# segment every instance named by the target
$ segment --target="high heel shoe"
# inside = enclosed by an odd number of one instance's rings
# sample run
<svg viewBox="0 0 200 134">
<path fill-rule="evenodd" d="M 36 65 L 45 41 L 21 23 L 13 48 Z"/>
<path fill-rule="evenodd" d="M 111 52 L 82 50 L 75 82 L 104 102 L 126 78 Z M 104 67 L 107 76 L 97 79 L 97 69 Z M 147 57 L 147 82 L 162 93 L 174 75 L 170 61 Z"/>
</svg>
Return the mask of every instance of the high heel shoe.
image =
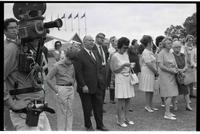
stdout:
<svg viewBox="0 0 200 134">
<path fill-rule="evenodd" d="M 116 116 L 117 120 L 117 125 L 121 126 L 119 127 L 124 127 L 124 128 L 128 126 L 125 122 L 119 122 L 118 117 L 119 116 Z"/>
<path fill-rule="evenodd" d="M 164 115 L 164 118 L 167 119 L 172 120 L 176 120 L 176 118 L 172 116 L 168 115 Z"/>
<path fill-rule="evenodd" d="M 117 123 L 120 127 L 124 127 L 124 128 L 128 126 L 127 124 L 123 122 L 124 123 L 121 123 L 117 122 Z"/>
<path fill-rule="evenodd" d="M 145 110 L 151 113 L 155 111 L 151 109 L 152 108 L 146 107 L 145 106 Z"/>
<path fill-rule="evenodd" d="M 134 125 L 134 122 L 129 120 L 125 120 L 125 123 L 129 125 Z"/>
<path fill-rule="evenodd" d="M 190 107 L 186 107 L 187 112 L 188 111 L 192 111 L 192 108 Z"/>
</svg>

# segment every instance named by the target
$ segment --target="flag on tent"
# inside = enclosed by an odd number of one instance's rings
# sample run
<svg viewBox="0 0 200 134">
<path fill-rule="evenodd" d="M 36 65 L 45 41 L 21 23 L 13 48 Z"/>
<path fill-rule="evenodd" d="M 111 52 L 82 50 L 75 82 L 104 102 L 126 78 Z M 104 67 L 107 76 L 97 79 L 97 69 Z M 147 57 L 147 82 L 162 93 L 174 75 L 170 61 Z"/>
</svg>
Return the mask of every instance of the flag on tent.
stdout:
<svg viewBox="0 0 200 134">
<path fill-rule="evenodd" d="M 72 18 L 72 12 L 68 17 L 68 19 Z"/>
<path fill-rule="evenodd" d="M 80 17 L 83 18 L 85 17 L 85 13 Z"/>
<path fill-rule="evenodd" d="M 74 18 L 75 19 L 79 16 L 78 13 L 77 14 Z"/>
</svg>

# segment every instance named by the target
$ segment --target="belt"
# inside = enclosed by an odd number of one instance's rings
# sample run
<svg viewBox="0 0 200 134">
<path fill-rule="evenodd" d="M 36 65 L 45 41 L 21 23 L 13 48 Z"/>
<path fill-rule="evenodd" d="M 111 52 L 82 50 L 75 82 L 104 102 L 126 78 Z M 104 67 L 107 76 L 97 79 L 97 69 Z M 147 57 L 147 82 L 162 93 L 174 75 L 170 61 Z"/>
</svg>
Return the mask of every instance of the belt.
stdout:
<svg viewBox="0 0 200 134">
<path fill-rule="evenodd" d="M 55 85 L 62 86 L 72 86 L 72 83 L 69 83 L 65 84 L 57 84 Z"/>
<path fill-rule="evenodd" d="M 11 90 L 9 91 L 10 95 L 17 95 L 21 94 L 32 93 L 37 92 L 42 90 L 44 89 L 40 88 L 28 87 L 30 88 L 17 89 Z"/>
</svg>

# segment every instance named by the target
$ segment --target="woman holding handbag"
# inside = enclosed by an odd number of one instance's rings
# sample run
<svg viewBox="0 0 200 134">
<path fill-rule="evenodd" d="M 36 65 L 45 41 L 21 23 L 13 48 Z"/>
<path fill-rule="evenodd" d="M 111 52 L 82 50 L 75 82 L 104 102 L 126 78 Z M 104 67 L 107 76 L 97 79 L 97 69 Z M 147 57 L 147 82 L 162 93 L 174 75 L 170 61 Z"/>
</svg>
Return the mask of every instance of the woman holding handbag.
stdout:
<svg viewBox="0 0 200 134">
<path fill-rule="evenodd" d="M 128 112 L 130 105 L 130 99 L 135 96 L 134 88 L 132 84 L 131 86 L 130 79 L 130 73 L 129 75 L 130 70 L 131 62 L 130 64 L 129 58 L 127 53 L 128 47 L 130 42 L 128 38 L 124 37 L 121 37 L 118 41 L 117 45 L 118 47 L 118 51 L 112 55 L 110 62 L 110 66 L 113 73 L 114 71 L 115 79 L 115 98 L 117 98 L 117 124 L 122 127 L 127 127 L 127 125 L 132 125 L 135 123 L 129 119 L 128 116 Z"/>
<path fill-rule="evenodd" d="M 141 59 L 141 74 L 140 78 L 139 87 L 140 90 L 145 92 L 146 103 L 145 110 L 149 112 L 153 112 L 159 109 L 156 108 L 153 108 L 152 103 L 154 90 L 155 76 L 158 76 L 158 72 L 156 68 L 156 59 L 152 51 L 151 52 L 153 43 L 152 37 L 148 35 L 144 35 L 142 39 L 140 41 L 145 47 L 145 48 L 142 54 Z"/>
<path fill-rule="evenodd" d="M 185 55 L 182 53 L 180 53 L 181 47 L 181 43 L 180 41 L 176 41 L 174 42 L 173 43 L 173 50 L 174 52 L 173 53 L 177 64 L 178 70 L 179 68 L 180 73 L 184 73 L 187 69 L 187 65 L 185 59 Z M 178 85 L 179 95 L 183 94 L 184 96 L 184 98 L 186 102 L 186 110 L 191 111 L 192 111 L 192 109 L 190 105 L 189 91 L 187 90 L 189 90 L 189 86 L 188 85 L 180 84 L 182 83 L 177 83 Z"/>
</svg>

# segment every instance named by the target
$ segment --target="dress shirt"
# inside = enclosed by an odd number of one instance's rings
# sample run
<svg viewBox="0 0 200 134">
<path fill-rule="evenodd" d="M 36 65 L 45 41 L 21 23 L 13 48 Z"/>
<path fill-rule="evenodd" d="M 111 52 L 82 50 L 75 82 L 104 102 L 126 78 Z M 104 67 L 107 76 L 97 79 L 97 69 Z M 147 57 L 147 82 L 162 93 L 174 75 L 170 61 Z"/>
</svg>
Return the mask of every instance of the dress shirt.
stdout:
<svg viewBox="0 0 200 134">
<path fill-rule="evenodd" d="M 102 65 L 105 66 L 106 64 L 106 60 L 104 51 L 101 45 L 96 44 L 96 46 L 100 55 L 101 55 L 101 52 L 100 47 L 101 47 L 103 55 L 103 60 Z"/>
<path fill-rule="evenodd" d="M 84 48 L 86 52 L 90 55 L 90 51 L 91 52 L 93 59 L 96 60 L 95 56 L 94 56 L 93 52 L 85 48 Z"/>
</svg>

